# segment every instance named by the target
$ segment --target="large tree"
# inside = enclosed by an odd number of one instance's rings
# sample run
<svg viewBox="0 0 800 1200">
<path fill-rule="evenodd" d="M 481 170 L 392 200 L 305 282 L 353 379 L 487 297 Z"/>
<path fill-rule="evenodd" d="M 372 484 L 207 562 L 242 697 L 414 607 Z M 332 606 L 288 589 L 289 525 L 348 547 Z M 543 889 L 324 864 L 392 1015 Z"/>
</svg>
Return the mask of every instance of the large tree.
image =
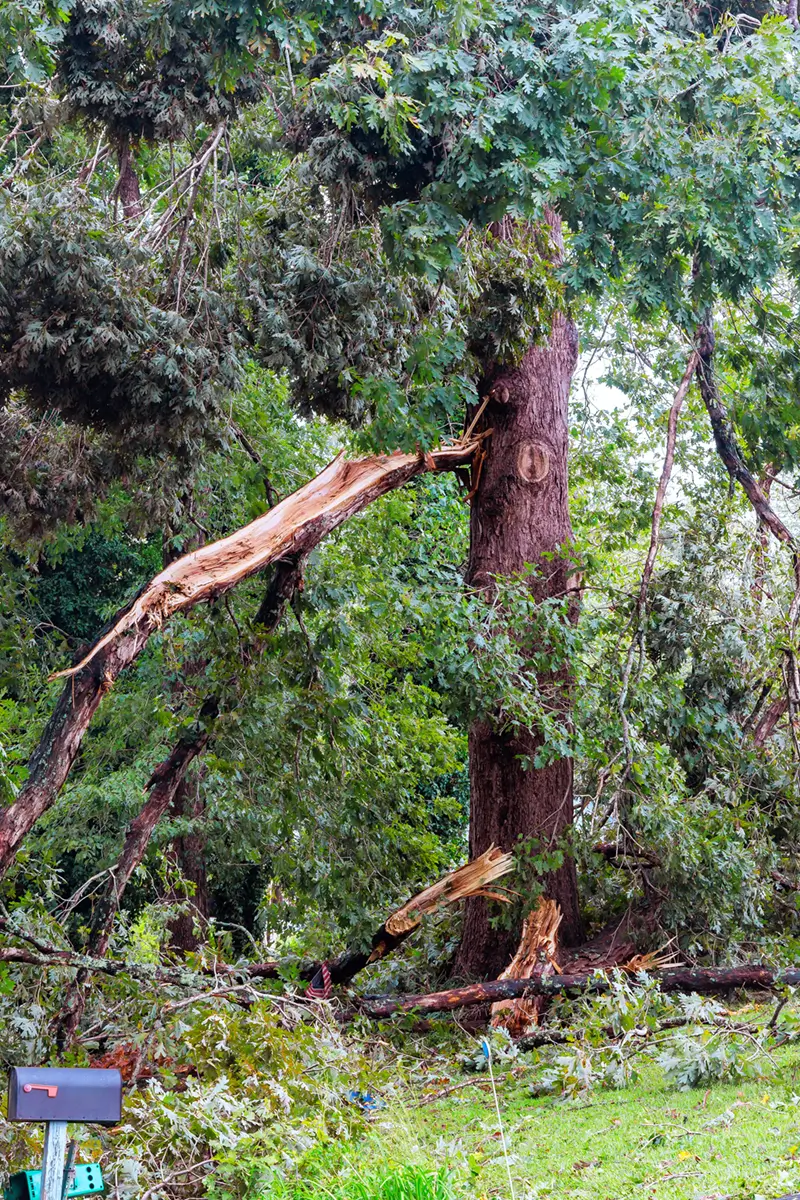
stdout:
<svg viewBox="0 0 800 1200">
<path fill-rule="evenodd" d="M 224 388 L 234 386 L 246 353 L 288 372 L 298 406 L 359 424 L 374 448 L 408 451 L 385 463 L 369 460 L 339 479 L 331 508 L 327 476 L 304 492 L 279 537 L 266 517 L 269 549 L 250 534 L 233 535 L 223 550 L 172 567 L 123 612 L 66 688 L 17 800 L 0 818 L 4 867 L 65 780 L 99 700 L 171 612 L 218 594 L 288 550 L 299 554 L 368 499 L 438 463 L 429 448 L 467 426 L 482 439 L 442 455 L 450 466 L 472 461 L 469 585 L 496 605 L 499 579 L 523 576 L 537 607 L 566 627 L 575 617 L 567 463 L 567 400 L 577 352 L 575 313 L 585 296 L 613 284 L 637 312 L 664 312 L 690 338 L 709 305 L 768 281 L 781 258 L 782 214 L 793 206 L 794 100 L 784 80 L 793 55 L 785 22 L 729 27 L 723 45 L 679 13 L 608 5 L 587 11 L 501 5 L 453 10 L 395 5 L 370 15 L 357 6 L 295 5 L 266 21 L 245 6 L 221 23 L 183 6 L 141 7 L 111 4 L 75 6 L 56 60 L 55 86 L 66 118 L 101 134 L 99 144 L 64 195 L 6 190 L 0 285 L 0 377 L 5 391 L 110 438 L 120 462 L 167 447 L 186 464 L 202 439 L 225 429 Z M 470 730 L 471 847 L 478 854 L 491 842 L 548 861 L 542 885 L 563 907 L 567 940 L 580 936 L 580 912 L 568 838 L 572 815 L 570 666 L 556 638 L 512 630 L 525 706 L 481 696 Z M 254 101 L 269 76 L 273 178 L 258 170 L 243 189 L 230 140 L 238 108 Z M 494 933 L 484 900 L 469 910 L 460 963 L 467 972 L 492 973 L 507 959 L 517 932 Z M 142 165 L 161 143 L 184 158 L 151 201 L 138 190 Z M 100 162 L 117 163 L 109 207 L 87 188 Z"/>
</svg>

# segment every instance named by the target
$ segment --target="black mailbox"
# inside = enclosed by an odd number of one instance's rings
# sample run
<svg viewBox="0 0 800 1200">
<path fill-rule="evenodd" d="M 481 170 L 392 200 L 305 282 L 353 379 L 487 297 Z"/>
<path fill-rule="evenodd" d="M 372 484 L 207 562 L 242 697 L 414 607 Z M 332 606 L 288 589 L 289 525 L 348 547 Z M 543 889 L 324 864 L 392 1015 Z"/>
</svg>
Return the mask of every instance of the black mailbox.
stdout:
<svg viewBox="0 0 800 1200">
<path fill-rule="evenodd" d="M 111 1125 L 118 1123 L 121 1117 L 121 1076 L 118 1070 L 82 1068 L 12 1068 L 9 1078 L 8 1120 L 32 1122 L 93 1122 Z"/>
</svg>

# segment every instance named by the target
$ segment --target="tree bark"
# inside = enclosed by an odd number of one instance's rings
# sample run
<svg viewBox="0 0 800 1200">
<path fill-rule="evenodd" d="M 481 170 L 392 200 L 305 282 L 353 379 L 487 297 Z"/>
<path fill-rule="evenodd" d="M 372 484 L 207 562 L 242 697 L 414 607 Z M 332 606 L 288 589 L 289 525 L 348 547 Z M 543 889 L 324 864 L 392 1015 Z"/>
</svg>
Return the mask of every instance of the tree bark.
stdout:
<svg viewBox="0 0 800 1200">
<path fill-rule="evenodd" d="M 179 740 L 169 755 L 155 770 L 145 789 L 149 794 L 144 805 L 128 827 L 122 851 L 112 874 L 105 894 L 95 909 L 85 954 L 92 958 L 103 958 L 106 954 L 121 900 L 131 876 L 142 861 L 156 826 L 173 801 L 193 760 L 204 751 L 210 736 L 209 726 L 216 716 L 216 701 L 204 705 L 199 728 Z M 87 969 L 79 969 L 69 989 L 57 1023 L 56 1036 L 60 1049 L 69 1044 L 78 1028 L 85 1008 Z"/>
<path fill-rule="evenodd" d="M 788 699 L 784 696 L 772 702 L 761 717 L 753 733 L 753 744 L 761 749 L 773 734 L 780 720 L 788 712 Z"/>
<path fill-rule="evenodd" d="M 210 725 L 219 713 L 218 697 L 209 697 L 201 709 L 199 726 L 194 737 L 183 735 L 153 774 L 145 790 L 152 788 L 151 794 L 128 830 L 122 852 L 105 897 L 95 912 L 86 955 L 96 959 L 105 957 L 114 923 L 128 880 L 143 858 L 155 828 L 168 807 L 183 813 L 187 794 L 186 771 L 193 760 L 205 751 L 211 736 Z M 204 857 L 204 838 L 196 833 L 175 840 L 172 851 L 185 877 L 195 884 L 194 911 L 185 913 L 172 924 L 172 945 L 184 951 L 196 949 L 199 940 L 195 931 L 196 915 L 207 921 L 209 914 L 209 899 Z M 305 556 L 278 562 L 268 585 L 256 618 L 266 634 L 275 631 L 295 590 L 301 583 Z M 76 1032 L 85 1009 L 88 968 L 79 970 L 69 989 L 56 1027 L 57 1039 L 62 1047 L 70 1043 Z M 196 817 L 202 809 L 199 783 L 191 815 Z"/>
<path fill-rule="evenodd" d="M 253 522 L 225 538 L 187 554 L 158 574 L 129 604 L 122 608 L 86 656 L 74 667 L 59 674 L 68 677 L 60 699 L 29 764 L 28 779 L 14 802 L 0 813 L 0 879 L 6 874 L 24 837 L 55 800 L 72 767 L 85 734 L 101 700 L 123 670 L 133 662 L 146 645 L 150 636 L 175 614 L 220 595 L 280 558 L 305 555 L 334 529 L 376 499 L 428 470 L 451 469 L 470 462 L 477 443 L 472 441 L 420 455 L 399 454 L 347 461 L 340 455 L 313 480 Z"/>
<path fill-rule="evenodd" d="M 702 398 L 708 414 L 717 451 L 731 478 L 740 484 L 761 523 L 769 529 L 778 540 L 794 549 L 794 537 L 772 507 L 769 496 L 762 488 L 746 464 L 729 416 L 718 391 L 714 371 L 715 336 L 711 317 L 709 315 L 699 326 L 697 335 L 699 358 L 697 368 L 697 379 Z"/>
<path fill-rule="evenodd" d="M 190 901 L 173 889 L 169 898 L 174 902 L 184 901 L 184 910 L 170 924 L 170 948 L 181 953 L 196 951 L 203 940 L 202 933 L 208 923 L 211 912 L 205 857 L 206 838 L 202 832 L 194 829 L 173 839 L 169 854 L 171 860 L 185 881 L 192 885 L 193 890 Z M 177 790 L 171 806 L 171 813 L 177 817 L 187 817 L 193 821 L 199 821 L 205 810 L 198 777 L 194 789 L 189 788 L 185 777 Z"/>
<path fill-rule="evenodd" d="M 555 975 L 527 980 L 496 980 L 430 994 L 407 996 L 399 1000 L 391 999 L 363 1002 L 359 1008 L 360 1012 L 372 1018 L 384 1018 L 400 1012 L 440 1012 L 473 1005 L 538 995 L 577 994 L 584 992 L 604 993 L 610 989 L 610 982 L 604 975 Z M 771 969 L 756 963 L 733 968 L 709 969 L 673 968 L 649 972 L 650 977 L 658 981 L 661 991 L 668 993 L 722 994 L 741 988 L 772 988 L 776 986 L 797 986 L 800 982 L 800 968 Z"/>
<path fill-rule="evenodd" d="M 142 207 L 140 194 L 139 179 L 133 166 L 130 142 L 126 141 L 118 149 L 118 179 L 116 187 L 116 194 L 120 201 L 124 218 L 128 220 L 142 216 Z"/>
<path fill-rule="evenodd" d="M 770 499 L 747 466 L 731 421 L 719 392 L 714 370 L 715 339 L 712 316 L 709 312 L 698 328 L 698 348 L 700 355 L 697 371 L 698 383 L 711 425 L 717 451 L 732 480 L 739 483 L 762 525 L 791 550 L 794 582 L 794 595 L 788 612 L 789 640 L 783 652 L 783 662 L 789 730 L 795 758 L 800 762 L 800 740 L 797 727 L 800 716 L 800 671 L 794 647 L 800 618 L 800 551 L 793 535 L 771 506 Z"/>
<path fill-rule="evenodd" d="M 537 601 L 560 597 L 569 602 L 572 567 L 565 549 L 572 541 L 568 502 L 568 394 L 577 359 L 577 333 L 569 317 L 559 312 L 554 319 L 548 343 L 530 347 L 518 366 L 487 364 L 482 393 L 490 396 L 486 419 L 493 429 L 471 510 L 471 537 L 468 582 L 491 601 L 495 593 L 495 577 L 514 576 L 532 565 L 531 589 Z M 520 840 L 536 839 L 544 849 L 556 846 L 573 824 L 573 763 L 568 757 L 539 768 L 524 768 L 522 758 L 532 763 L 543 742 L 537 729 L 508 732 L 489 717 L 475 721 L 469 732 L 470 808 L 470 857 L 476 857 L 493 843 L 510 852 L 519 849 Z M 468 900 L 456 969 L 469 977 L 495 977 L 509 961 L 519 944 L 520 928 L 492 929 L 487 900 Z M 561 936 L 567 946 L 579 940 L 582 932 L 575 865 L 568 853 L 562 866 L 545 878 L 545 895 L 557 903 L 563 914 Z M 571 704 L 567 671 L 542 683 L 559 694 L 556 703 L 568 723 Z M 561 252 L 560 219 L 551 212 L 548 218 L 559 260 Z"/>
</svg>

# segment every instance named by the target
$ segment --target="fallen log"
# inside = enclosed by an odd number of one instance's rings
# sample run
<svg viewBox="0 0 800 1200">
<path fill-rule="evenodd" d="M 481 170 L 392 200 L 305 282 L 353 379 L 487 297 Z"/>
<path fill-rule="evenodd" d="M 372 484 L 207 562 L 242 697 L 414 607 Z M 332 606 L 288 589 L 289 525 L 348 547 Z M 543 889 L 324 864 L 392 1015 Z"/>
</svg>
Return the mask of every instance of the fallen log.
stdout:
<svg viewBox="0 0 800 1200">
<path fill-rule="evenodd" d="M 450 470 L 470 462 L 483 434 L 464 445 L 458 444 L 423 454 L 394 454 L 347 461 L 340 455 L 315 478 L 263 515 L 227 537 L 204 546 L 172 562 L 124 606 L 82 660 L 53 678 L 66 677 L 66 683 L 52 716 L 30 760 L 27 779 L 14 802 L 0 813 L 0 879 L 8 871 L 25 836 L 56 798 L 70 772 L 86 732 L 101 701 L 123 671 L 134 662 L 152 636 L 171 616 L 217 597 L 279 559 L 301 559 L 337 527 L 378 498 L 428 470 Z"/>
<path fill-rule="evenodd" d="M 601 993 L 608 991 L 611 985 L 608 976 L 600 974 L 557 975 L 525 980 L 496 980 L 429 994 L 412 995 L 397 999 L 364 1000 L 358 1010 L 368 1017 L 379 1019 L 406 1012 L 423 1013 L 449 1011 L 462 1007 L 530 996 L 576 995 L 584 992 Z M 718 994 L 742 988 L 771 989 L 775 987 L 800 984 L 800 967 L 773 969 L 756 963 L 730 968 L 676 968 L 652 971 L 649 977 L 657 981 L 661 991 L 668 993 L 687 993 Z"/>
</svg>

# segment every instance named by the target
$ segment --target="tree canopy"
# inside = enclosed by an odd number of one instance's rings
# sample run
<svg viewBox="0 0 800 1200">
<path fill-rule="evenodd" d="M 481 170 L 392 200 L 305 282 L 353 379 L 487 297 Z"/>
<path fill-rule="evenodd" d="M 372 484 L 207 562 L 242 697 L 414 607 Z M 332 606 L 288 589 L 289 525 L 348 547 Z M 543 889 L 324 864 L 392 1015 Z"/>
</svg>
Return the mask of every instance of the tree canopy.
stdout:
<svg viewBox="0 0 800 1200">
<path fill-rule="evenodd" d="M 530 772 L 569 758 L 575 770 L 575 818 L 562 838 L 519 838 L 514 903 L 492 907 L 492 922 L 516 928 L 567 858 L 574 858 L 588 933 L 633 913 L 646 949 L 669 941 L 685 955 L 740 959 L 750 948 L 796 960 L 799 827 L 796 512 L 800 417 L 797 254 L 800 208 L 797 31 L 786 13 L 608 0 L 560 5 L 516 1 L 187 4 L 176 0 L 6 4 L 0 27 L 0 479 L 0 793 L 9 808 L 26 795 L 47 745 L 39 739 L 57 695 L 47 676 L 82 660 L 108 620 L 165 567 L 241 527 L 314 478 L 333 457 L 417 452 L 427 469 L 303 552 L 168 623 L 155 622 L 130 668 L 97 689 L 97 713 L 2 883 L 5 906 L 41 932 L 85 949 L 100 901 L 92 882 L 114 866 L 149 779 L 175 748 L 204 735 L 119 902 L 110 945 L 121 957 L 169 951 L 175 922 L 205 888 L 204 937 L 229 956 L 253 949 L 323 958 L 332 945 L 362 945 L 394 904 L 468 858 L 470 728 L 486 719 L 499 740 L 536 730 Z M 559 320 L 577 328 L 581 352 L 569 399 L 569 503 L 574 539 L 480 590 L 467 566 L 480 510 L 481 454 L 491 454 L 491 414 L 504 378 L 546 347 Z M 446 977 L 458 939 L 458 916 L 435 920 L 394 969 L 425 982 Z M 677 437 L 665 508 L 653 516 L 670 409 L 694 351 Z M 427 471 L 431 449 L 480 436 L 471 475 Z M 570 593 L 544 594 L 549 563 L 569 563 Z"/>
</svg>

